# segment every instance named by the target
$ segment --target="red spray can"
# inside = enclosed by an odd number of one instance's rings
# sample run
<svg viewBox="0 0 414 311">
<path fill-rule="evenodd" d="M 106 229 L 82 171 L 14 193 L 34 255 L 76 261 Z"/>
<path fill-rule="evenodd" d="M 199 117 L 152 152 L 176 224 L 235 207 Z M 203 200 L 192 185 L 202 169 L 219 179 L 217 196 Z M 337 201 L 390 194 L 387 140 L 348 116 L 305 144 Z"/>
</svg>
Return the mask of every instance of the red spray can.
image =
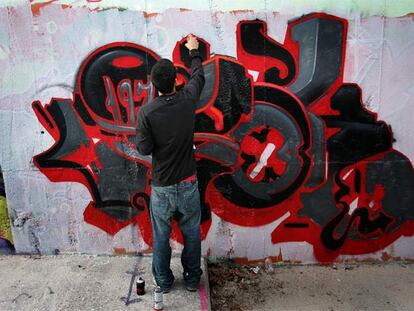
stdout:
<svg viewBox="0 0 414 311">
<path fill-rule="evenodd" d="M 141 295 L 140 296 L 145 294 L 145 280 L 143 280 L 140 276 L 136 282 L 136 291 L 137 295 Z"/>
</svg>

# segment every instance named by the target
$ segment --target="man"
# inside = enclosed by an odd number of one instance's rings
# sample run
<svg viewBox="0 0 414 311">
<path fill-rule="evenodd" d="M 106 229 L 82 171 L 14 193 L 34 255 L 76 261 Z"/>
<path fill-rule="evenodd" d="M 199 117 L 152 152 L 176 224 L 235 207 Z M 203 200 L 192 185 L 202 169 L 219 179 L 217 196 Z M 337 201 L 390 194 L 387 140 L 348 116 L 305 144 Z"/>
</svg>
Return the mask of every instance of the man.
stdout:
<svg viewBox="0 0 414 311">
<path fill-rule="evenodd" d="M 172 62 L 166 59 L 162 59 L 153 66 L 151 73 L 151 81 L 161 95 L 140 109 L 138 118 L 137 135 L 137 147 L 139 152 L 145 155 L 152 154 L 152 190 L 150 202 L 150 211 L 153 233 L 153 254 L 152 271 L 156 282 L 161 288 L 164 293 L 168 292 L 173 284 L 174 277 L 170 267 L 171 251 L 169 240 L 171 229 L 171 218 L 176 217 L 184 239 L 184 247 L 181 258 L 183 269 L 183 276 L 187 290 L 196 292 L 202 272 L 200 268 L 201 250 L 200 223 L 201 211 L 194 153 L 193 137 L 196 107 L 205 81 L 202 63 L 198 50 L 199 43 L 194 36 L 188 35 L 186 45 L 192 58 L 191 75 L 187 85 L 179 91 L 176 90 L 176 71 Z"/>
</svg>

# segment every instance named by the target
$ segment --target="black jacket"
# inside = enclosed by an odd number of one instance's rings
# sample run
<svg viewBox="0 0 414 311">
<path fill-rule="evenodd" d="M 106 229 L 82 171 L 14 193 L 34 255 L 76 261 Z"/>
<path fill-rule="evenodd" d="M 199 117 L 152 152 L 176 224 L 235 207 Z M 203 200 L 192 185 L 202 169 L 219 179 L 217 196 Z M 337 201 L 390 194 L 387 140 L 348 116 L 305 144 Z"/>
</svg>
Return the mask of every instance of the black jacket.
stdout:
<svg viewBox="0 0 414 311">
<path fill-rule="evenodd" d="M 200 95 L 205 82 L 202 61 L 197 50 L 191 50 L 190 54 L 192 58 L 191 69 L 191 76 L 185 87 L 172 95 L 163 95 L 156 98 L 150 103 L 142 107 L 139 112 L 137 130 L 137 149 L 141 154 L 146 155 L 152 154 L 152 185 L 157 186 L 165 186 L 175 184 L 196 173 L 196 165 L 194 155 L 194 148 L 193 140 L 195 117 L 195 112 Z"/>
</svg>

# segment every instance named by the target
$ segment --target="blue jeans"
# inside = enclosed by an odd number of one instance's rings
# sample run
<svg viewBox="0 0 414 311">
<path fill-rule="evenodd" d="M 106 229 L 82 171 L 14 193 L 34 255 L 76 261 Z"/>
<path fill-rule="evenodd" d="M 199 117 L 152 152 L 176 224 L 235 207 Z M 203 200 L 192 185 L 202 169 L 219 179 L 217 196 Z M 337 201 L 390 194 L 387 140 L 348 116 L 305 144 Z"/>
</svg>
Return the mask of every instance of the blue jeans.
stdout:
<svg viewBox="0 0 414 311">
<path fill-rule="evenodd" d="M 201 252 L 200 220 L 201 216 L 200 198 L 197 181 L 192 181 L 161 187 L 152 186 L 150 205 L 150 211 L 153 233 L 153 254 L 152 271 L 157 285 L 164 289 L 170 288 L 174 281 L 174 276 L 170 268 L 171 252 L 169 241 L 171 230 L 171 221 L 173 217 L 177 220 L 184 239 L 184 248 L 181 257 L 181 261 L 183 268 L 183 277 L 187 286 L 198 286 L 202 272 L 200 268 Z"/>
</svg>

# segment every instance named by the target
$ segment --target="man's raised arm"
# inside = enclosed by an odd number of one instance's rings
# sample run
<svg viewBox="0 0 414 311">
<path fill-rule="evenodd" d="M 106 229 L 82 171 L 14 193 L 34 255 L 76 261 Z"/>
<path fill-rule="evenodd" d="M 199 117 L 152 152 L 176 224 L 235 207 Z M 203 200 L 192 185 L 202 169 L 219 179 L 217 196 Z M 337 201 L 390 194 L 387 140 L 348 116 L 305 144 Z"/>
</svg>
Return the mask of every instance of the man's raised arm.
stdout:
<svg viewBox="0 0 414 311">
<path fill-rule="evenodd" d="M 191 64 L 191 73 L 190 78 L 183 90 L 187 95 L 197 101 L 199 100 L 201 92 L 204 86 L 205 80 L 204 75 L 204 71 L 202 65 L 202 60 L 198 50 L 199 44 L 197 38 L 190 34 L 187 38 L 187 42 L 185 45 L 189 51 L 190 55 L 192 59 Z"/>
</svg>

